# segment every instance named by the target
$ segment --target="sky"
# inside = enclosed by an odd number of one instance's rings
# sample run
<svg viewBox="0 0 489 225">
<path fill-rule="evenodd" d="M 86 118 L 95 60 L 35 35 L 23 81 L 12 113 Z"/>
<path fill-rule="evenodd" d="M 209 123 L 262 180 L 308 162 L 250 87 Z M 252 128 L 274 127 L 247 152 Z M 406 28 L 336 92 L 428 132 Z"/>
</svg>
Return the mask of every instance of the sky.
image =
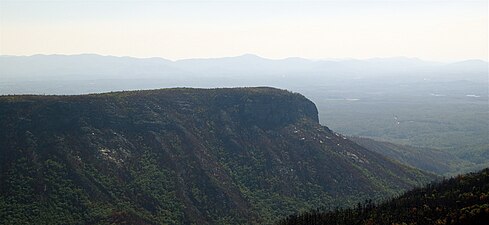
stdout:
<svg viewBox="0 0 489 225">
<path fill-rule="evenodd" d="M 421 58 L 426 60 L 447 61 L 474 59 L 488 60 L 488 1 L 456 0 L 375 0 L 310 1 L 304 0 L 274 1 L 210 1 L 106 0 L 102 1 L 86 0 L 31 1 L 15 0 L 0 0 L 0 55 L 69 54 L 92 53 L 106 55 L 144 57 L 161 57 L 174 60 L 188 58 L 207 58 L 242 55 L 248 53 L 274 59 L 292 57 L 301 57 L 311 59 L 396 57 L 400 56 Z"/>
</svg>

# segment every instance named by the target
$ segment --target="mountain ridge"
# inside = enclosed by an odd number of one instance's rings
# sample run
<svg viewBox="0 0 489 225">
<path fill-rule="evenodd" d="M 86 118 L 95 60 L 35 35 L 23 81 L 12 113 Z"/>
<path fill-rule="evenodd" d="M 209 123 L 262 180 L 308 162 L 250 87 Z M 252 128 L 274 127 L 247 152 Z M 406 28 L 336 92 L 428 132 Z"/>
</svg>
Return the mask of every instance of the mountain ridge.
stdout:
<svg viewBox="0 0 489 225">
<path fill-rule="evenodd" d="M 9 223 L 27 224 L 41 221 L 52 224 L 70 224 L 79 222 L 97 224 L 125 222 L 143 224 L 189 224 L 197 222 L 201 224 L 270 224 L 280 217 L 316 206 L 333 207 L 350 205 L 363 198 L 382 198 L 433 180 L 436 176 L 391 161 L 354 143 L 318 123 L 318 114 L 315 105 L 300 94 L 277 89 L 263 87 L 259 88 L 211 89 L 167 89 L 97 94 L 76 96 L 0 96 L 0 144 L 0 178 L 4 181 L 0 188 L 0 219 Z"/>
<path fill-rule="evenodd" d="M 395 60 L 414 61 L 418 61 L 438 63 L 442 63 L 444 62 L 433 60 L 427 60 L 416 57 L 399 56 L 385 57 L 374 57 L 362 59 L 352 58 L 339 58 L 317 59 L 305 58 L 307 57 L 292 56 L 280 58 L 269 58 L 261 56 L 257 54 L 251 53 L 246 53 L 238 55 L 231 56 L 209 57 L 191 57 L 187 58 L 175 59 L 174 60 L 159 56 L 144 57 L 140 57 L 123 55 L 119 56 L 94 53 L 63 54 L 54 53 L 56 54 L 44 54 L 22 55 L 0 55 L 0 57 L 25 57 L 48 56 L 63 56 L 67 57 L 82 56 L 89 56 L 106 57 L 119 58 L 144 59 L 160 59 L 164 61 L 168 61 L 175 62 L 182 60 L 210 60 L 232 58 L 253 58 L 271 60 L 282 60 L 295 59 L 311 61 L 325 61 L 329 62 L 350 61 L 376 61 Z M 489 61 L 481 59 L 465 59 L 463 60 L 458 60 L 454 61 L 446 62 L 446 64 L 454 64 L 467 62 L 478 63 L 489 63 Z"/>
</svg>

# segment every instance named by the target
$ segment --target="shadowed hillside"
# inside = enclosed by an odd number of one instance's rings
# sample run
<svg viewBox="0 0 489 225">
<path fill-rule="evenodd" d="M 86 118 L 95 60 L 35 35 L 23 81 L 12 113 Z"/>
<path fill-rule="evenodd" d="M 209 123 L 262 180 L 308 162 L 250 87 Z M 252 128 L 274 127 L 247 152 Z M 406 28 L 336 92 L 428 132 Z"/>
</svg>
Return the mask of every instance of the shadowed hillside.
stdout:
<svg viewBox="0 0 489 225">
<path fill-rule="evenodd" d="M 301 95 L 271 88 L 238 88 L 234 89 L 169 89 L 74 96 L 0 96 L 0 221 L 4 224 L 103 224 L 117 223 L 138 224 L 270 224 L 278 218 L 303 210 L 318 207 L 348 206 L 367 198 L 383 198 L 432 180 L 434 176 L 391 161 L 352 142 L 318 123 L 318 113 L 314 104 Z"/>
<path fill-rule="evenodd" d="M 401 224 L 432 224 L 441 225 L 445 224 L 470 225 L 485 225 L 489 220 L 489 169 L 485 169 L 477 173 L 473 173 L 462 175 L 434 184 L 430 184 L 423 188 L 417 188 L 387 202 L 377 205 L 368 200 L 362 204 L 359 203 L 356 208 L 344 209 L 322 213 L 317 211 L 290 216 L 276 224 L 280 225 L 299 225 L 303 224 L 312 225 L 327 225 L 331 224 L 340 225 L 357 225 L 378 224 L 382 225 Z"/>
</svg>

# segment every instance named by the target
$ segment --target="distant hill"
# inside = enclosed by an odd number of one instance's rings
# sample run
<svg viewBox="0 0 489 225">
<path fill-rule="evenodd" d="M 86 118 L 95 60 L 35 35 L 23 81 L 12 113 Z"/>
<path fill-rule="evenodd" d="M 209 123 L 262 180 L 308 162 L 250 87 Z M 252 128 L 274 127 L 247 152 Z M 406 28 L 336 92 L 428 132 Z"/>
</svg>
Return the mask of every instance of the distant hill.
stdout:
<svg viewBox="0 0 489 225">
<path fill-rule="evenodd" d="M 404 164 L 427 171 L 441 175 L 447 175 L 460 173 L 459 168 L 467 168 L 474 167 L 475 165 L 456 156 L 448 152 L 436 149 L 415 147 L 413 146 L 396 144 L 388 142 L 373 140 L 373 139 L 358 137 L 350 137 L 351 140 L 364 147 L 370 150 L 386 156 L 387 158 L 394 159 Z"/>
<path fill-rule="evenodd" d="M 417 188 L 387 202 L 377 205 L 369 201 L 360 204 L 355 208 L 324 212 L 315 211 L 291 216 L 277 223 L 279 225 L 327 225 L 331 224 L 340 225 L 356 225 L 377 224 L 381 225 L 402 224 L 430 224 L 485 225 L 489 220 L 489 169 L 485 169 L 477 173 L 472 173 L 455 177 L 436 184 L 429 185 L 424 188 Z"/>
<path fill-rule="evenodd" d="M 234 89 L 168 89 L 71 96 L 0 96 L 0 220 L 2 224 L 246 224 L 270 224 L 278 218 L 307 209 L 318 207 L 332 208 L 340 206 L 346 207 L 367 198 L 380 199 L 391 196 L 433 180 L 436 176 L 400 164 L 362 147 L 318 123 L 318 113 L 314 104 L 302 95 L 272 88 L 238 88 Z"/>
</svg>

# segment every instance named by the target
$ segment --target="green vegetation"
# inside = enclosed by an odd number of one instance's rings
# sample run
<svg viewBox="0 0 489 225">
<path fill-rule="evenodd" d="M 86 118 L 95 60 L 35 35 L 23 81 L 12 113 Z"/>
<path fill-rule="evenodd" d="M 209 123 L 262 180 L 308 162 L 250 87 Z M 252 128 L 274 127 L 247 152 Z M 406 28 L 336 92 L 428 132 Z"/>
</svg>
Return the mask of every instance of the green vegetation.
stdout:
<svg viewBox="0 0 489 225">
<path fill-rule="evenodd" d="M 272 224 L 277 218 L 316 207 L 346 207 L 368 198 L 381 199 L 433 180 L 435 176 L 389 160 L 360 146 L 320 125 L 315 105 L 301 95 L 271 88 L 240 88 L 236 89 L 170 89 L 73 96 L 0 96 L 0 224 L 260 224 Z"/>
<path fill-rule="evenodd" d="M 383 101 L 371 101 L 367 100 L 356 102 L 332 103 L 320 110 L 323 121 L 340 132 L 355 136 L 365 136 L 414 146 L 447 149 L 464 152 L 474 146 L 481 146 L 489 144 L 487 138 L 489 123 L 489 118 L 487 101 L 453 103 L 440 101 L 436 103 L 424 101 L 417 98 L 407 100 L 401 100 L 387 99 Z"/>
<path fill-rule="evenodd" d="M 452 161 L 453 172 L 465 172 L 479 170 L 489 166 L 489 109 L 487 93 L 487 78 L 485 83 L 474 83 L 462 80 L 454 82 L 427 81 L 412 83 L 386 79 L 364 83 L 355 82 L 304 88 L 301 92 L 315 102 L 318 107 L 321 123 L 338 132 L 349 136 L 362 137 L 403 145 L 407 145 L 419 148 L 440 150 L 458 158 Z M 466 94 L 476 93 L 481 97 L 467 97 Z M 460 159 L 470 163 L 460 163 Z"/>
<path fill-rule="evenodd" d="M 460 158 L 448 152 L 436 149 L 416 147 L 405 145 L 396 144 L 388 142 L 378 141 L 368 138 L 354 137 L 350 137 L 351 140 L 368 149 L 383 155 L 390 159 L 396 160 L 406 165 L 426 171 L 446 176 L 449 176 L 462 173 L 464 169 L 467 170 L 471 170 L 475 168 L 479 165 Z"/>
<path fill-rule="evenodd" d="M 357 207 L 345 209 L 337 209 L 333 211 L 320 212 L 319 210 L 293 215 L 277 223 L 277 225 L 326 225 L 330 224 L 341 225 L 359 225 L 378 224 L 382 225 L 421 224 L 434 224 L 438 225 L 451 224 L 484 225 L 489 221 L 489 169 L 485 169 L 477 173 L 472 173 L 455 177 L 441 182 L 428 185 L 423 188 L 417 188 L 406 193 L 398 197 L 377 205 L 371 201 L 366 201 L 363 203 L 358 203 Z"/>
</svg>

